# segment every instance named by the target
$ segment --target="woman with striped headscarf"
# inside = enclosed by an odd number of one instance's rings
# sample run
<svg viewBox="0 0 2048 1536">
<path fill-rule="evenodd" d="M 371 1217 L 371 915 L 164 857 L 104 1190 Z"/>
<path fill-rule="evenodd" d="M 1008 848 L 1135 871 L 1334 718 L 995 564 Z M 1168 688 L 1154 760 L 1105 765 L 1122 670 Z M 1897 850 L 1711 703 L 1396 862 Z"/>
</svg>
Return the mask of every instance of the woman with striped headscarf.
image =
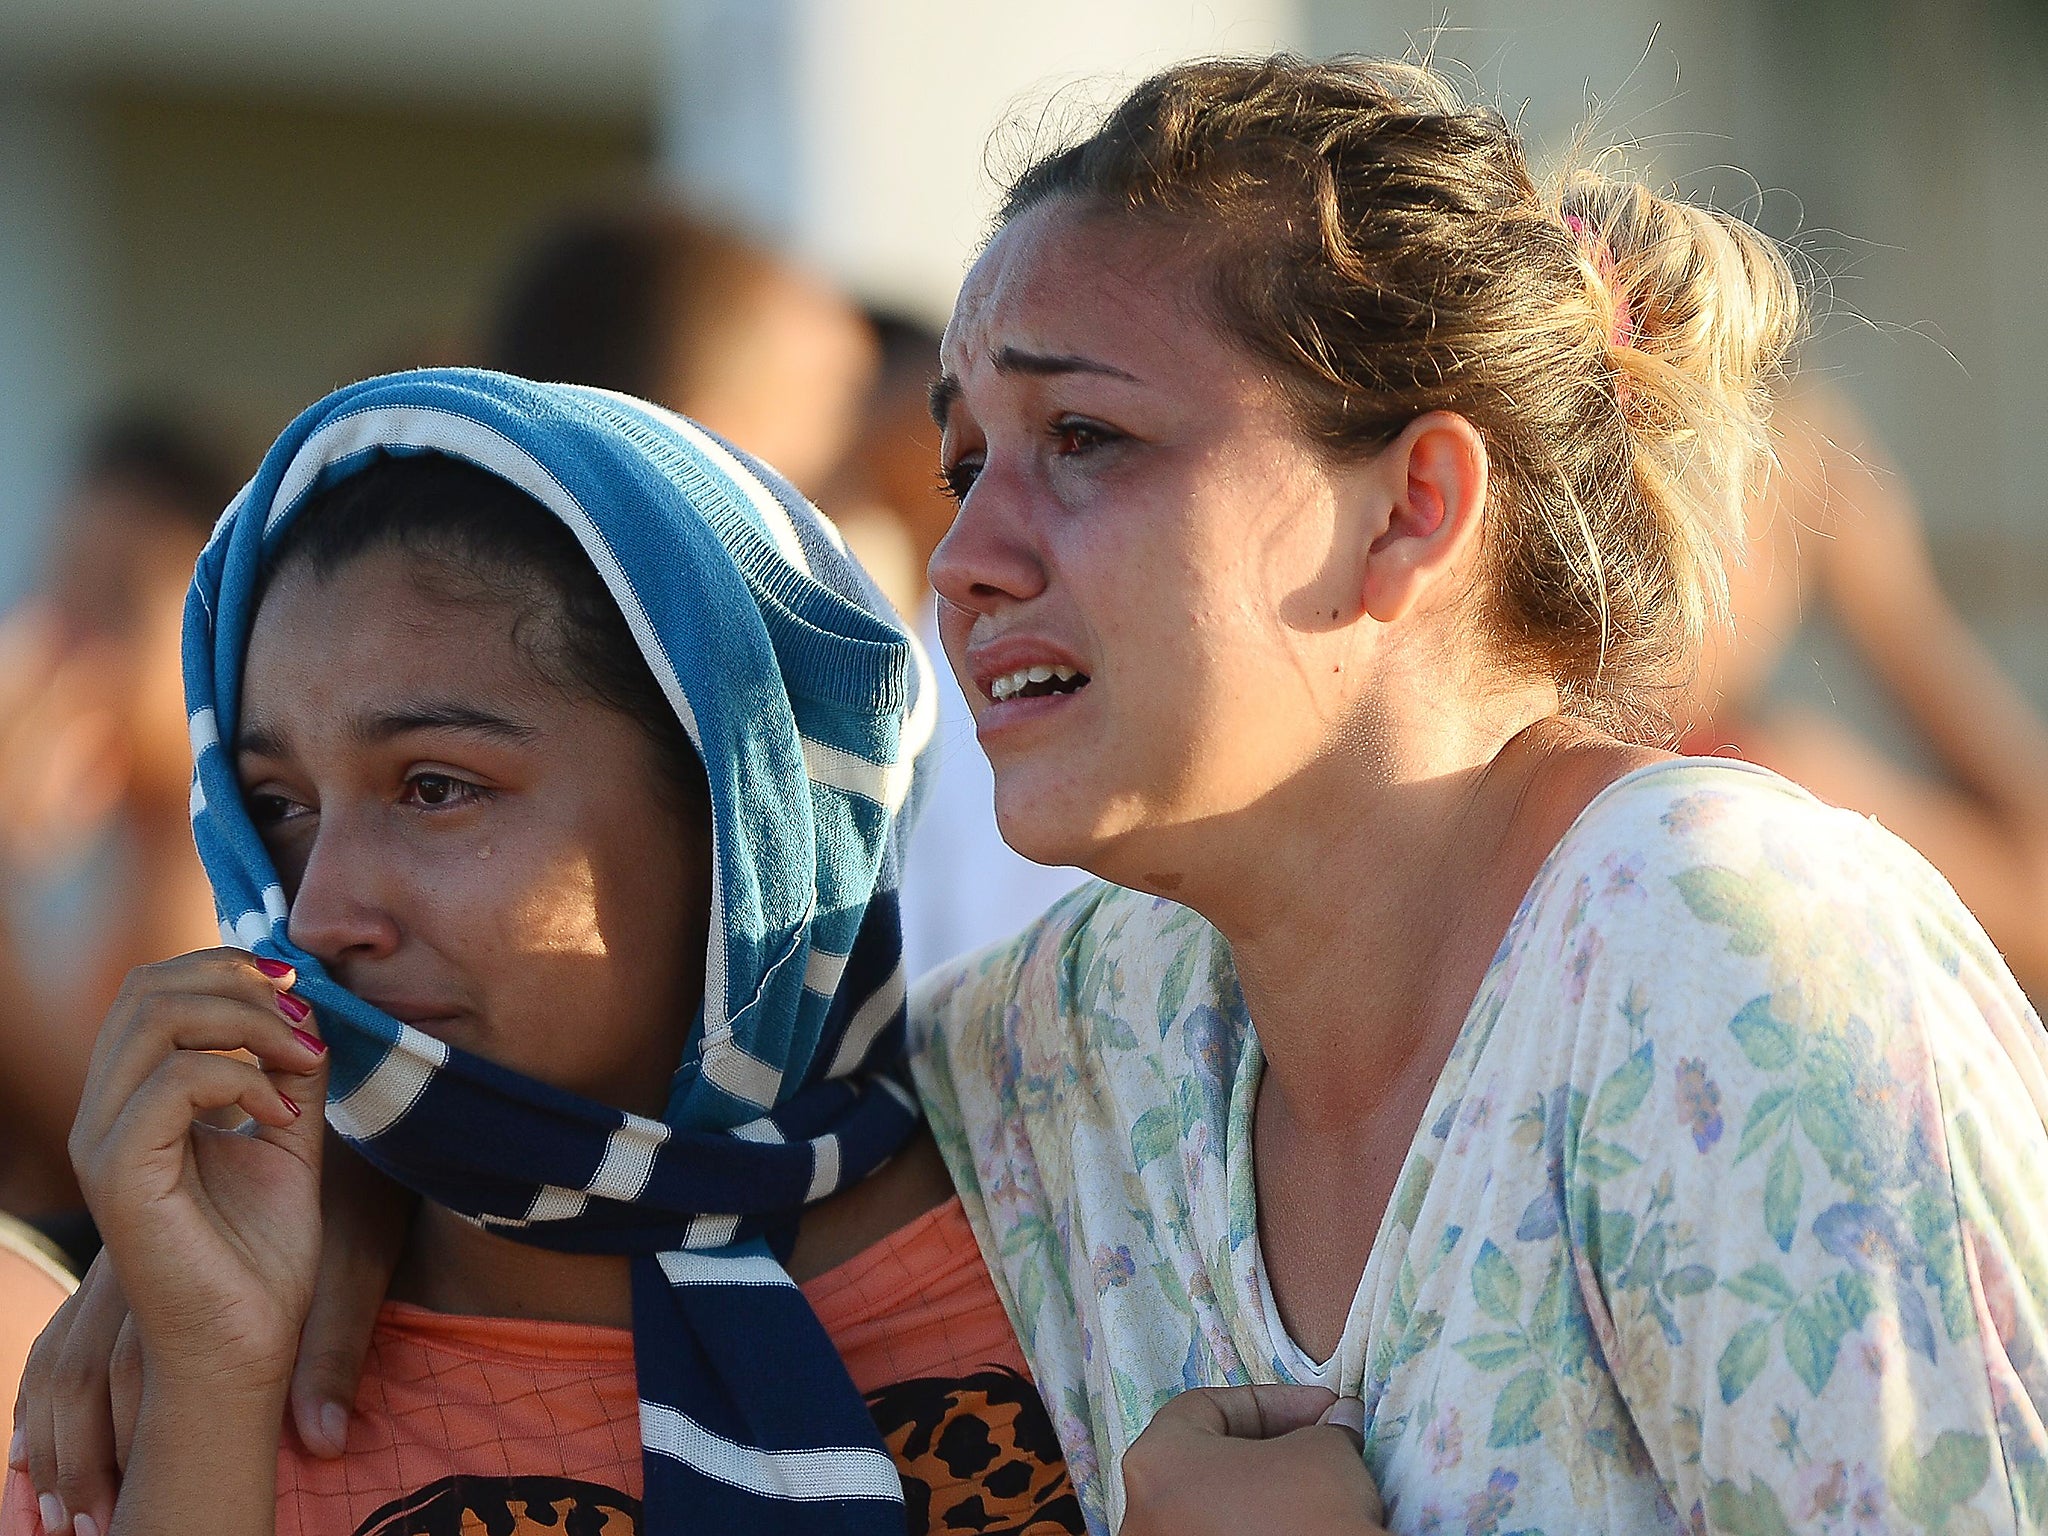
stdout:
<svg viewBox="0 0 2048 1536">
<path fill-rule="evenodd" d="M 467 370 L 372 379 L 314 405 L 280 439 L 209 541 L 188 604 L 184 659 L 197 765 L 191 810 L 227 945 L 135 971 L 105 1026 L 72 1149 L 140 1333 L 146 1386 L 112 1529 L 340 1532 L 485 1527 L 883 1533 L 945 1519 L 953 1506 L 1038 1500 L 1053 1531 L 1071 1506 L 1055 1456 L 991 1458 L 954 1476 L 919 1460 L 919 1403 L 974 1397 L 1001 1423 L 1037 1406 L 1014 1341 L 904 1082 L 897 849 L 931 707 L 928 669 L 822 520 L 777 478 L 689 422 L 625 397 Z M 308 1453 L 327 1425 L 303 1425 L 271 1454 L 321 1244 L 323 1120 L 374 1167 L 423 1196 L 338 1460 Z M 102 1530 L 109 1511 L 73 1508 L 15 1476 L 0 1530 Z M 247 1116 L 240 1134 L 194 1120 L 219 1110 Z"/>
</svg>

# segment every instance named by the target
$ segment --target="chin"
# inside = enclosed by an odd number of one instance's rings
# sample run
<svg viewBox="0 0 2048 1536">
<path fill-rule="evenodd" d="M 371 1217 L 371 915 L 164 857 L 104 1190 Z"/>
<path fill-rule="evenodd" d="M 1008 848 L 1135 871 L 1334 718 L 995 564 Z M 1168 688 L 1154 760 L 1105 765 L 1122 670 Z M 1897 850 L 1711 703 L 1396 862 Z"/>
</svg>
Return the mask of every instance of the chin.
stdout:
<svg viewBox="0 0 2048 1536">
<path fill-rule="evenodd" d="M 995 800 L 996 821 L 1006 843 L 1023 857 L 1048 866 L 1075 866 L 1113 883 L 1142 887 L 1133 875 L 1144 859 L 1149 821 L 1142 798 L 1128 791 L 1111 791 L 1078 780 L 1071 772 L 1044 775 L 1021 771 L 1008 775 L 998 773 Z"/>
<path fill-rule="evenodd" d="M 1048 866 L 1070 865 L 1094 871 L 1093 859 L 1104 850 L 1105 841 L 1098 833 L 1088 807 L 1076 803 L 1070 786 L 1064 792 L 1050 794 L 1007 792 L 999 778 L 995 799 L 995 811 L 998 828 L 1008 847 L 1028 860 Z"/>
</svg>

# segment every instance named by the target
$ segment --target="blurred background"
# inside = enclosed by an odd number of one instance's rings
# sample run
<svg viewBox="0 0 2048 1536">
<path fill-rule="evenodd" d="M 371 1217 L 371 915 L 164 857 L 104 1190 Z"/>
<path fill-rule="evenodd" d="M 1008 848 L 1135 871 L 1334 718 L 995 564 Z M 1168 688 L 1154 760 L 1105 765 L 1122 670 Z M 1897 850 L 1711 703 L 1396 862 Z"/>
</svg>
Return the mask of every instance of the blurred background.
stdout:
<svg viewBox="0 0 2048 1536">
<path fill-rule="evenodd" d="M 2039 489 L 2048 483 L 2048 311 L 2034 291 L 2048 232 L 2048 9 L 2028 0 L 1575 0 L 1541 8 L 1499 0 L 1029 0 L 0 0 L 0 1093 L 0 1203 L 56 1230 L 75 1197 L 58 1150 L 93 1025 L 127 966 L 208 941 L 210 919 L 184 824 L 185 753 L 171 644 L 184 577 L 210 518 L 295 410 L 356 376 L 416 364 L 478 362 L 637 390 L 701 417 L 784 468 L 836 518 L 908 614 L 928 607 L 921 564 L 945 526 L 921 396 L 953 291 L 984 232 L 1000 177 L 1151 68 L 1194 53 L 1296 51 L 1433 55 L 1522 124 L 1539 156 L 1565 151 L 1590 113 L 1645 171 L 1745 214 L 1810 257 L 1822 312 L 1791 413 L 1786 476 L 1759 500 L 1759 543 L 1737 593 L 1744 626 L 1680 721 L 1694 750 L 1739 749 L 1909 835 L 1962 889 L 2038 998 L 2048 986 L 2048 529 Z M 957 705 L 938 738 L 943 774 L 910 898 L 914 965 L 1006 933 L 1076 878 L 1023 865 L 994 840 L 985 771 Z"/>
<path fill-rule="evenodd" d="M 991 132 L 1108 95 L 1103 84 L 1188 52 L 1294 47 L 1401 54 L 1419 43 L 1459 62 L 1542 142 L 1557 148 L 1597 99 L 1610 129 L 1642 141 L 1658 172 L 1712 186 L 1774 231 L 1802 235 L 1832 271 L 1838 316 L 1809 358 L 1843 383 L 1921 490 L 1937 560 L 1969 598 L 1971 619 L 2031 693 L 2048 696 L 2048 646 L 2035 645 L 2048 537 L 2034 501 L 2048 470 L 2048 371 L 2035 367 L 2048 325 L 2032 283 L 2048 225 L 2046 10 L 2029 0 L 1579 0 L 1552 6 L 1369 0 L 593 0 L 571 6 L 520 0 L 0 0 L 0 601 L 28 586 L 62 487 L 90 424 L 109 404 L 169 401 L 225 440 L 239 467 L 294 410 L 333 385 L 375 368 L 464 356 L 523 241 L 557 210 L 651 179 L 803 256 L 865 301 L 939 321 L 988 212 Z M 998 166 L 1019 135 L 995 138 Z"/>
</svg>

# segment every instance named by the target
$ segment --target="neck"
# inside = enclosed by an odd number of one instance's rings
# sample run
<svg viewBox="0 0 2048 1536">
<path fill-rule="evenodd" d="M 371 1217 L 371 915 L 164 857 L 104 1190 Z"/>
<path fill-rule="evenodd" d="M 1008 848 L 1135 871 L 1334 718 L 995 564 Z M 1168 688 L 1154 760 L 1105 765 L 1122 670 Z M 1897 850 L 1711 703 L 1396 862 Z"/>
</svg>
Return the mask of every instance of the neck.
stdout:
<svg viewBox="0 0 2048 1536">
<path fill-rule="evenodd" d="M 631 1327 L 631 1298 L 628 1260 L 622 1256 L 566 1254 L 522 1244 L 475 1227 L 446 1208 L 423 1199 L 391 1290 L 392 1297 L 448 1314 L 565 1322 L 621 1328 Z"/>
<path fill-rule="evenodd" d="M 1383 750 L 1365 755 L 1334 754 L 1227 828 L 1205 827 L 1203 857 L 1174 866 L 1189 872 L 1177 898 L 1201 912 L 1227 938 L 1267 1065 L 1260 1105 L 1308 1132 L 1355 1136 L 1393 1117 L 1411 1126 L 1438 1077 L 1497 945 L 1541 864 L 1585 804 L 1612 779 L 1654 757 L 1558 717 L 1553 699 L 1449 738 L 1440 728 L 1404 756 Z"/>
</svg>

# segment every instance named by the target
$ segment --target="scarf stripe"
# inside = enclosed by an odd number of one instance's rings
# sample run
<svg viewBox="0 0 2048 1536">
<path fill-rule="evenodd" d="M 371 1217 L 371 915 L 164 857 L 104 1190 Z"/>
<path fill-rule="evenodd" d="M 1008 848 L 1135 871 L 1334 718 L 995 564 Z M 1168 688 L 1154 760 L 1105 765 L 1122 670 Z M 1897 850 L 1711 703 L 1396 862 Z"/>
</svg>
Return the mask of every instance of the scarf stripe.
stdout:
<svg viewBox="0 0 2048 1536">
<path fill-rule="evenodd" d="M 385 1172 L 487 1228 L 543 1247 L 630 1255 L 650 1536 L 696 1530 L 896 1536 L 903 1519 L 899 1476 L 830 1342 L 782 1265 L 800 1210 L 866 1177 L 901 1146 L 919 1120 L 902 1074 L 904 992 L 896 886 L 906 814 L 937 711 L 925 658 L 825 522 L 782 482 L 693 423 L 627 397 L 464 370 L 436 370 L 367 381 L 323 400 L 290 426 L 222 519 L 201 558 L 186 613 L 185 664 L 194 755 L 193 824 L 229 942 L 291 961 L 332 1047 L 331 1125 Z M 711 791 L 713 887 L 703 1015 L 661 1121 L 623 1113 L 474 1057 L 363 1004 L 291 942 L 284 893 L 242 805 L 229 748 L 264 557 L 309 496 L 384 456 L 427 452 L 459 457 L 516 485 L 563 521 L 601 576 L 703 764 Z"/>
<path fill-rule="evenodd" d="M 674 1408 L 642 1401 L 640 1405 L 645 1449 L 669 1456 L 720 1482 L 768 1497 L 807 1501 L 853 1498 L 901 1499 L 901 1488 L 895 1464 L 886 1452 L 857 1449 L 831 1449 L 807 1451 L 766 1451 L 724 1439 Z"/>
</svg>

